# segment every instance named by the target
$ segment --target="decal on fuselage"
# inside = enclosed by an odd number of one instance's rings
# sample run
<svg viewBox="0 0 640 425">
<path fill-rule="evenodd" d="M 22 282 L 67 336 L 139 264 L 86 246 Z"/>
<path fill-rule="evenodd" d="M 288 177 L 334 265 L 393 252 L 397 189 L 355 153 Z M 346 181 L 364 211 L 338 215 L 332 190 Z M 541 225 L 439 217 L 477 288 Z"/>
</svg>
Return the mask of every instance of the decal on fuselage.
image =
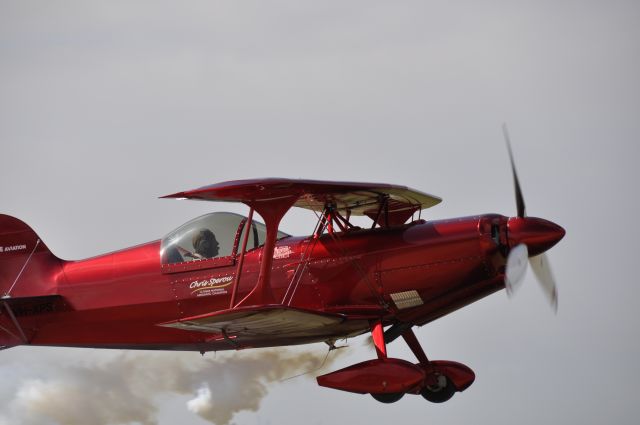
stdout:
<svg viewBox="0 0 640 425">
<path fill-rule="evenodd" d="M 233 282 L 234 276 L 230 275 L 231 276 L 213 277 L 209 279 L 191 281 L 188 287 L 192 290 L 191 294 L 197 296 L 205 296 L 225 294 L 227 293 L 227 287 Z"/>
<path fill-rule="evenodd" d="M 0 253 L 7 252 L 22 251 L 27 249 L 27 245 L 25 244 L 19 244 L 21 245 L 5 246 L 7 247 L 0 246 Z"/>
<path fill-rule="evenodd" d="M 273 257 L 275 259 L 285 259 L 290 257 L 292 253 L 290 246 L 283 246 L 279 247 L 275 247 Z"/>
</svg>

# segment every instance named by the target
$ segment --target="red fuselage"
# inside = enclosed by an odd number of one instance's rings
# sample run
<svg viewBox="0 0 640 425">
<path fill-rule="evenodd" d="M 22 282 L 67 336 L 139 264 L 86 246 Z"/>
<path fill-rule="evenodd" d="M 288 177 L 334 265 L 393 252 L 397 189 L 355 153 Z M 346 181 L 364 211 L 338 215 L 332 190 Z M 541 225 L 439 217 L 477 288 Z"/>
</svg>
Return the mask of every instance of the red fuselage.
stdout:
<svg viewBox="0 0 640 425">
<path fill-rule="evenodd" d="M 505 257 L 503 248 L 508 242 L 506 217 L 492 214 L 429 222 L 419 221 L 398 227 L 361 230 L 321 235 L 315 244 L 313 237 L 288 237 L 278 241 L 272 266 L 271 287 L 276 301 L 285 300 L 291 307 L 344 314 L 348 319 L 331 330 L 331 335 L 296 338 L 243 340 L 238 347 L 206 333 L 162 327 L 158 324 L 228 308 L 236 265 L 228 264 L 204 269 L 168 273 L 161 268 L 160 240 L 82 261 L 62 262 L 51 277 L 47 292 L 63 296 L 71 309 L 32 318 L 28 315 L 20 319 L 26 329 L 30 320 L 38 320 L 39 330 L 31 339 L 32 345 L 82 346 L 109 348 L 181 350 L 205 351 L 276 345 L 290 345 L 357 335 L 371 330 L 366 317 L 378 315 L 388 324 L 399 321 L 422 325 L 503 288 Z M 258 277 L 262 247 L 246 252 L 238 294 L 239 300 L 253 288 Z M 311 243 L 313 249 L 302 265 L 300 258 Z M 295 289 L 290 285 L 297 269 L 300 280 Z M 406 297 L 406 303 L 397 300 Z"/>
</svg>

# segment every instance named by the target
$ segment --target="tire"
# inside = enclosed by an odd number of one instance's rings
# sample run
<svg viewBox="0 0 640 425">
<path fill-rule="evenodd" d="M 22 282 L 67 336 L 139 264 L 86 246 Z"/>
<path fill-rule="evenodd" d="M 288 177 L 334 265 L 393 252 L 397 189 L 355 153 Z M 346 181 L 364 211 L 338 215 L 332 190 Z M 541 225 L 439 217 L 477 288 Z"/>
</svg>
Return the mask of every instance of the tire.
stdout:
<svg viewBox="0 0 640 425">
<path fill-rule="evenodd" d="M 376 400 L 379 402 L 387 404 L 393 403 L 398 401 L 406 394 L 404 393 L 383 393 L 373 394 L 372 392 L 371 396 Z"/>
<path fill-rule="evenodd" d="M 422 397 L 427 400 L 434 403 L 442 403 L 447 401 L 452 398 L 456 391 L 456 389 L 450 379 L 443 375 L 438 376 L 439 383 L 438 387 L 434 388 L 434 387 L 425 386 L 421 391 Z"/>
</svg>

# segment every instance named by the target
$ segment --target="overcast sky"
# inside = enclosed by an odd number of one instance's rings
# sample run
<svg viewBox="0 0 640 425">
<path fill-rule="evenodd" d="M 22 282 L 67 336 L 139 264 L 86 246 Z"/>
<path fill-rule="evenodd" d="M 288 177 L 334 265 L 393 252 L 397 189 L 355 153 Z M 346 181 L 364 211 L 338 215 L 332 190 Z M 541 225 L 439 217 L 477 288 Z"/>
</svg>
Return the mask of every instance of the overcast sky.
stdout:
<svg viewBox="0 0 640 425">
<path fill-rule="evenodd" d="M 238 206 L 158 200 L 158 196 L 226 180 L 267 176 L 398 183 L 442 197 L 445 201 L 422 216 L 437 218 L 492 212 L 516 215 L 509 163 L 499 126 L 507 121 L 529 214 L 553 220 L 567 229 L 567 237 L 549 253 L 559 287 L 559 313 L 554 316 L 530 273 L 514 300 L 502 291 L 417 331 L 430 358 L 461 361 L 474 369 L 478 379 L 468 390 L 441 406 L 410 395 L 394 405 L 381 405 L 369 397 L 320 388 L 308 377 L 265 384 L 268 391 L 256 410 L 235 415 L 235 424 L 349 424 L 365 417 L 368 424 L 481 423 L 538 425 L 542 423 L 635 424 L 640 413 L 637 392 L 640 353 L 637 266 L 640 99 L 640 4 L 636 1 L 216 1 L 0 1 L 0 212 L 18 217 L 30 224 L 54 253 L 64 259 L 80 259 L 161 237 L 193 216 L 220 210 L 246 211 Z M 63 380 L 80 385 L 100 381 L 97 365 L 123 358 L 119 352 L 21 347 L 0 353 L 0 423 L 53 424 L 56 418 L 24 412 L 32 390 Z M 147 397 L 159 424 L 209 424 L 186 407 L 197 394 L 162 392 Z M 331 370 L 371 358 L 376 354 L 359 339 L 331 366 Z M 313 216 L 297 213 L 285 219 L 282 230 L 300 235 L 312 232 Z M 400 340 L 390 346 L 390 355 L 413 359 Z M 202 365 L 199 354 L 181 354 L 185 362 Z M 217 385 L 211 391 L 234 392 L 233 384 Z M 324 354 L 324 347 L 316 344 L 306 351 Z M 142 365 L 149 354 L 133 354 Z M 72 372 L 78 364 L 86 366 L 85 373 Z"/>
</svg>

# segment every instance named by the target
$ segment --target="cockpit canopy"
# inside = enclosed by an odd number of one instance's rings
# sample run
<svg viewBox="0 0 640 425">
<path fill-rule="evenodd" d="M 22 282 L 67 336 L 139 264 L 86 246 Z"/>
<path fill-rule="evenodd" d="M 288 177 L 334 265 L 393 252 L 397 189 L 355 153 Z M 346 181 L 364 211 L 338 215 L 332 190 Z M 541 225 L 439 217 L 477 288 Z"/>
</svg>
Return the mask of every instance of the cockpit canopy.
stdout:
<svg viewBox="0 0 640 425">
<path fill-rule="evenodd" d="M 232 264 L 239 249 L 245 230 L 247 218 L 238 214 L 227 212 L 215 212 L 198 217 L 181 226 L 164 237 L 161 242 L 161 254 L 163 269 L 173 265 L 177 266 L 189 263 L 198 262 L 204 267 Z M 264 245 L 266 237 L 266 225 L 253 219 L 247 243 L 247 252 Z M 283 232 L 278 232 L 277 238 L 281 239 L 290 235 Z M 193 270 L 193 266 L 185 269 Z"/>
</svg>

